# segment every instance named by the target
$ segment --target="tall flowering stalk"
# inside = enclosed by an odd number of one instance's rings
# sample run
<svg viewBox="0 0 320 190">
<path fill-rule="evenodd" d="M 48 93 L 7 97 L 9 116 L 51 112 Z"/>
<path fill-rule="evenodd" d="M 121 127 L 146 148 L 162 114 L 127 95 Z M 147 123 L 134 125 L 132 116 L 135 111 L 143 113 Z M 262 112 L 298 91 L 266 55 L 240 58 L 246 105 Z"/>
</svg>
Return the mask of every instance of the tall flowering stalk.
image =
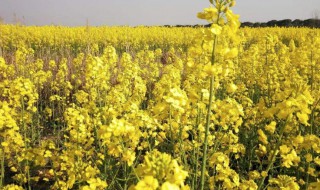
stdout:
<svg viewBox="0 0 320 190">
<path fill-rule="evenodd" d="M 231 33 L 235 33 L 240 25 L 238 20 L 238 16 L 234 14 L 229 8 L 235 5 L 235 0 L 210 0 L 211 7 L 205 8 L 203 12 L 198 13 L 198 18 L 206 20 L 211 24 L 210 28 L 204 31 L 204 37 L 205 41 L 212 45 L 210 64 L 206 65 L 204 69 L 210 80 L 209 101 L 207 108 L 206 122 L 205 127 L 205 137 L 203 147 L 203 159 L 201 167 L 201 174 L 200 189 L 202 190 L 204 189 L 206 168 L 207 156 L 208 140 L 210 124 L 211 124 L 210 120 L 212 109 L 212 103 L 214 96 L 214 82 L 216 70 L 215 64 L 217 60 L 216 55 L 217 46 L 218 42 L 218 36 L 224 31 L 228 31 Z M 230 28 L 228 30 L 224 29 L 224 27 Z M 237 53 L 229 53 L 232 54 L 238 54 Z M 224 50 L 229 51 L 227 48 Z"/>
</svg>

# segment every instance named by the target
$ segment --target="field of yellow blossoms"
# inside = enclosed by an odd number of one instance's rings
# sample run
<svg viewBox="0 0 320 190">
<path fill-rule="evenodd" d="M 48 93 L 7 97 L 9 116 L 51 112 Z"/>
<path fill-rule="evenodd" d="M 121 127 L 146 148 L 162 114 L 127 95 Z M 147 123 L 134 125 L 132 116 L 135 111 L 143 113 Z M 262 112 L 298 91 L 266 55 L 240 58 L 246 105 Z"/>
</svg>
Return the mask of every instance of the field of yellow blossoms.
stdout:
<svg viewBox="0 0 320 190">
<path fill-rule="evenodd" d="M 45 189 L 64 190 L 70 189 L 93 190 L 112 189 L 127 190 L 201 190 L 205 189 L 250 190 L 296 190 L 301 189 L 320 190 L 320 30 L 307 28 L 239 28 L 238 16 L 231 11 L 231 7 L 236 3 L 232 0 L 211 0 L 211 6 L 197 15 L 212 24 L 209 28 L 143 27 L 80 27 L 74 28 L 54 26 L 37 27 L 16 25 L 0 25 L 0 189 L 8 190 L 33 189 Z"/>
</svg>

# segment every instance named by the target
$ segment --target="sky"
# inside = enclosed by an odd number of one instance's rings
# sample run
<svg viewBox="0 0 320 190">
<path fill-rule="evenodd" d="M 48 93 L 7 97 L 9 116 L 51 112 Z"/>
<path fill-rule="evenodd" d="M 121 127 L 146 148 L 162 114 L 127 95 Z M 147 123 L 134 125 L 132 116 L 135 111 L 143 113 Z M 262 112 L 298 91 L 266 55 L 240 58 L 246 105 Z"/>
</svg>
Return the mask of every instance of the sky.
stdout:
<svg viewBox="0 0 320 190">
<path fill-rule="evenodd" d="M 164 25 L 207 24 L 199 19 L 195 15 L 209 5 L 209 0 L 113 0 L 0 0 L 0 18 L 6 23 L 14 23 L 19 22 L 26 25 L 52 25 L 79 26 L 88 24 L 94 26 L 107 25 L 111 26 L 124 25 L 134 26 L 141 25 Z M 232 9 L 235 13 L 240 15 L 240 21 L 261 22 L 266 22 L 271 20 L 292 19 L 304 19 L 313 18 L 320 15 L 320 0 L 237 0 L 237 5 Z"/>
</svg>

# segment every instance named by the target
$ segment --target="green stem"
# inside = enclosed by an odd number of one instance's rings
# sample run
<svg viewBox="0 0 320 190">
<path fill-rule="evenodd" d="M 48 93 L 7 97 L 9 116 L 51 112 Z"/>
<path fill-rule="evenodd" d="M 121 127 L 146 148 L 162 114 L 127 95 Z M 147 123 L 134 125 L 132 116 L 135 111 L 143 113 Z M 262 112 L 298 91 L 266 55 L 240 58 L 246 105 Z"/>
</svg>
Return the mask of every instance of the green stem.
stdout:
<svg viewBox="0 0 320 190">
<path fill-rule="evenodd" d="M 201 178 L 200 189 L 202 190 L 204 189 L 205 177 L 206 168 L 207 154 L 208 139 L 210 123 L 211 110 L 213 97 L 213 90 L 214 80 L 214 76 L 211 76 L 210 79 L 210 89 L 209 100 L 209 104 L 207 108 L 206 124 L 205 133 L 205 137 L 203 147 L 203 159 L 201 169 Z M 214 43 L 212 51 L 211 64 L 212 65 L 214 64 L 215 60 L 215 51 L 217 43 L 217 35 L 215 35 L 214 39 Z"/>
<path fill-rule="evenodd" d="M 124 189 L 127 190 L 127 184 L 128 178 L 127 174 L 128 176 L 127 171 L 127 163 L 124 163 L 124 172 L 125 176 L 123 177 L 125 178 L 124 181 L 125 179 Z"/>
<path fill-rule="evenodd" d="M 306 176 L 306 180 L 304 181 L 306 181 L 305 185 L 305 189 L 308 190 L 309 184 L 309 180 L 310 176 L 308 172 L 307 174 Z M 309 167 L 310 167 L 310 163 L 307 164 L 305 169 L 306 169 L 307 172 Z"/>
<path fill-rule="evenodd" d="M 2 158 L 1 159 L 1 174 L 0 183 L 0 187 L 1 189 L 4 185 L 4 177 L 5 173 L 4 164 L 5 158 L 4 151 L 1 151 Z"/>
<path fill-rule="evenodd" d="M 106 159 L 107 155 L 106 146 L 104 146 L 104 173 L 102 174 L 107 175 L 107 164 Z"/>
</svg>

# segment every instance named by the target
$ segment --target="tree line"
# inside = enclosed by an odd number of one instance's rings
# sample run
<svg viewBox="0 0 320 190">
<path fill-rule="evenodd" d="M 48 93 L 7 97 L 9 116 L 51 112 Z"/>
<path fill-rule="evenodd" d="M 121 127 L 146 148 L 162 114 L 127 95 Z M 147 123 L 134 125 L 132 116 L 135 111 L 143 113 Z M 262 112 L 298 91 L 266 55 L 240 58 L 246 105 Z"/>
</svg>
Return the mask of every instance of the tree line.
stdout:
<svg viewBox="0 0 320 190">
<path fill-rule="evenodd" d="M 273 20 L 266 22 L 243 22 L 241 23 L 241 27 L 251 27 L 255 28 L 260 27 L 303 27 L 316 28 L 320 28 L 320 19 L 312 18 L 310 19 L 303 20 L 297 19 L 293 20 L 289 19 L 277 20 Z M 164 27 L 210 27 L 210 24 L 206 25 L 164 25 Z"/>
<path fill-rule="evenodd" d="M 241 27 L 277 27 L 275 26 L 282 27 L 305 27 L 316 28 L 320 28 L 320 19 L 309 19 L 303 20 L 297 19 L 293 20 L 289 19 L 285 19 L 281 20 L 273 20 L 266 22 L 245 22 L 241 23 Z"/>
</svg>

